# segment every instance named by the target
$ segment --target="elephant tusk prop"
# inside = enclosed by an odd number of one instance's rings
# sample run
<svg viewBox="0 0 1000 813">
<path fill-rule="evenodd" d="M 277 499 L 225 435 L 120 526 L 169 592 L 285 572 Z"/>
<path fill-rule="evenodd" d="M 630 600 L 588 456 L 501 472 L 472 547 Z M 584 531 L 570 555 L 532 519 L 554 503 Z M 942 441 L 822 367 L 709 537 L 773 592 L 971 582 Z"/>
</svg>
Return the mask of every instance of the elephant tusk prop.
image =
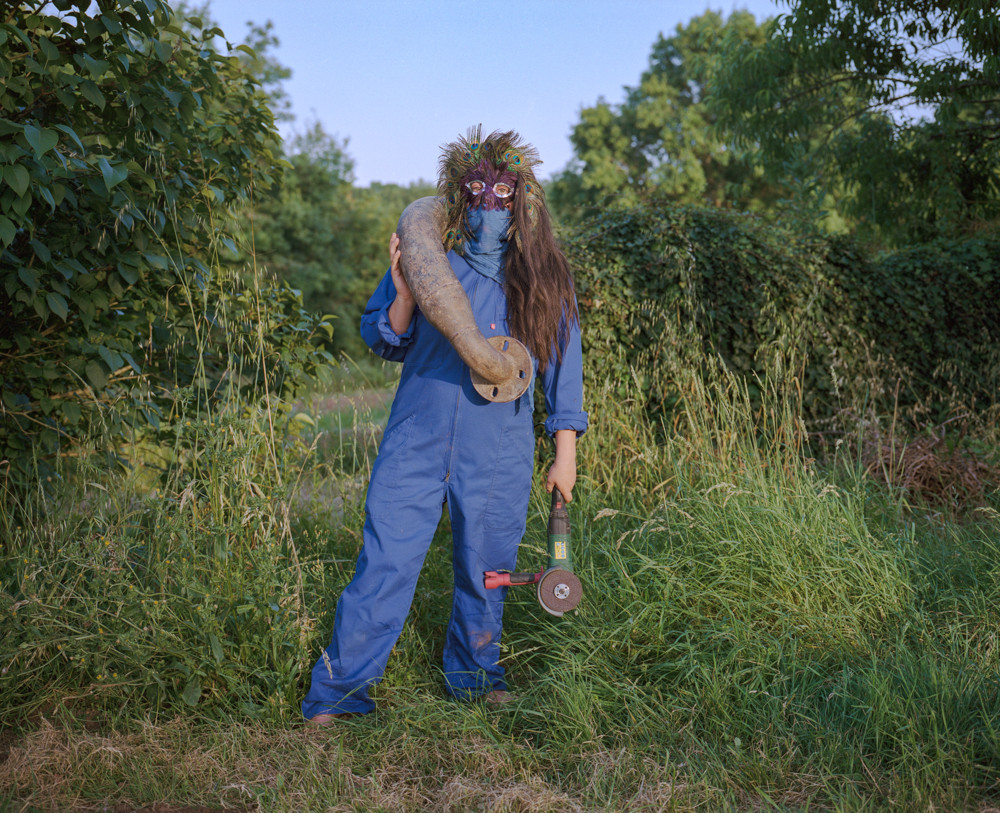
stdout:
<svg viewBox="0 0 1000 813">
<path fill-rule="evenodd" d="M 531 382 L 533 370 L 530 354 L 522 343 L 509 336 L 485 337 L 476 324 L 468 297 L 452 270 L 441 240 L 445 217 L 443 201 L 436 197 L 423 197 L 408 205 L 398 221 L 397 232 L 400 241 L 401 269 L 417 304 L 425 317 L 450 343 L 471 371 L 473 384 L 478 393 L 489 401 L 498 402 L 513 401 L 526 391 Z"/>
</svg>

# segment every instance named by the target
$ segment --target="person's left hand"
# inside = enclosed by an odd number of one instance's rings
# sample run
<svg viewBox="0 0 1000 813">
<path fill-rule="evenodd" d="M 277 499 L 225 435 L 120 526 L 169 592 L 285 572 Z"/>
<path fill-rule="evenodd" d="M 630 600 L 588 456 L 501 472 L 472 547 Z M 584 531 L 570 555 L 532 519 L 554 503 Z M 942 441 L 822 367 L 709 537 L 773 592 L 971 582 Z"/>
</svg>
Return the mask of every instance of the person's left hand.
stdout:
<svg viewBox="0 0 1000 813">
<path fill-rule="evenodd" d="M 546 489 L 550 494 L 554 487 L 558 487 L 564 499 L 568 504 L 572 499 L 572 493 L 576 480 L 576 463 L 575 458 L 569 459 L 562 459 L 557 455 L 556 459 L 548 473 Z"/>
</svg>

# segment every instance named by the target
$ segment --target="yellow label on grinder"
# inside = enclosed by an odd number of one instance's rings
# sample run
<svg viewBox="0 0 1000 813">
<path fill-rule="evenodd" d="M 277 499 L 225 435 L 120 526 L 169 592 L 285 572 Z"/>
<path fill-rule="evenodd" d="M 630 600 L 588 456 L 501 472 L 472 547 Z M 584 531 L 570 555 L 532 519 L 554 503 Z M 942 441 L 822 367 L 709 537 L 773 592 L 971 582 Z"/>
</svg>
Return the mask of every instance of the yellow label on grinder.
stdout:
<svg viewBox="0 0 1000 813">
<path fill-rule="evenodd" d="M 554 558 L 559 559 L 567 559 L 567 553 L 566 542 L 562 540 L 556 540 L 554 548 Z"/>
</svg>

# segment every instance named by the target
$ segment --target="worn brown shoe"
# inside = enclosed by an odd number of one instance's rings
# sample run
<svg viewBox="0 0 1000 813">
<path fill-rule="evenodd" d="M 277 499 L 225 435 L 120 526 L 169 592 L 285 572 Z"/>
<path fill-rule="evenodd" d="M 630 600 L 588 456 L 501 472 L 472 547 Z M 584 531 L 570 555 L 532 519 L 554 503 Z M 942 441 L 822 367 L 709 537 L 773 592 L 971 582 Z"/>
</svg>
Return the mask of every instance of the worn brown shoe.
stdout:
<svg viewBox="0 0 1000 813">
<path fill-rule="evenodd" d="M 337 721 L 349 719 L 359 716 L 355 713 L 345 712 L 343 713 L 330 713 L 326 714 L 322 713 L 314 716 L 306 721 L 306 726 L 317 728 L 328 727 L 334 725 Z"/>
</svg>

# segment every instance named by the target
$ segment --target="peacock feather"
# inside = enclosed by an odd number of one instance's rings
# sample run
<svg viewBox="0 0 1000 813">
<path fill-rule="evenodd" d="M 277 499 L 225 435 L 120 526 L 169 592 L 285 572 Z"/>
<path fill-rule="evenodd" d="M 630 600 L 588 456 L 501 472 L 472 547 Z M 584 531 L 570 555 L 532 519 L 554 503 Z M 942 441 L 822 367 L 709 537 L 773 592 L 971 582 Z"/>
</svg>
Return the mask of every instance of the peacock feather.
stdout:
<svg viewBox="0 0 1000 813">
<path fill-rule="evenodd" d="M 471 173 L 490 178 L 511 172 L 516 176 L 515 193 L 525 199 L 529 227 L 533 229 L 538 222 L 538 212 L 545 206 L 543 189 L 534 176 L 533 168 L 542 162 L 535 148 L 523 141 L 515 131 L 495 131 L 483 139 L 482 125 L 468 129 L 467 135 L 443 146 L 439 166 L 439 194 L 444 199 L 447 217 L 442 239 L 446 250 L 453 248 L 460 252 L 463 235 L 470 236 L 467 221 L 467 211 L 470 198 L 463 185 Z M 513 218 L 508 236 L 521 248 L 521 235 Z"/>
</svg>

